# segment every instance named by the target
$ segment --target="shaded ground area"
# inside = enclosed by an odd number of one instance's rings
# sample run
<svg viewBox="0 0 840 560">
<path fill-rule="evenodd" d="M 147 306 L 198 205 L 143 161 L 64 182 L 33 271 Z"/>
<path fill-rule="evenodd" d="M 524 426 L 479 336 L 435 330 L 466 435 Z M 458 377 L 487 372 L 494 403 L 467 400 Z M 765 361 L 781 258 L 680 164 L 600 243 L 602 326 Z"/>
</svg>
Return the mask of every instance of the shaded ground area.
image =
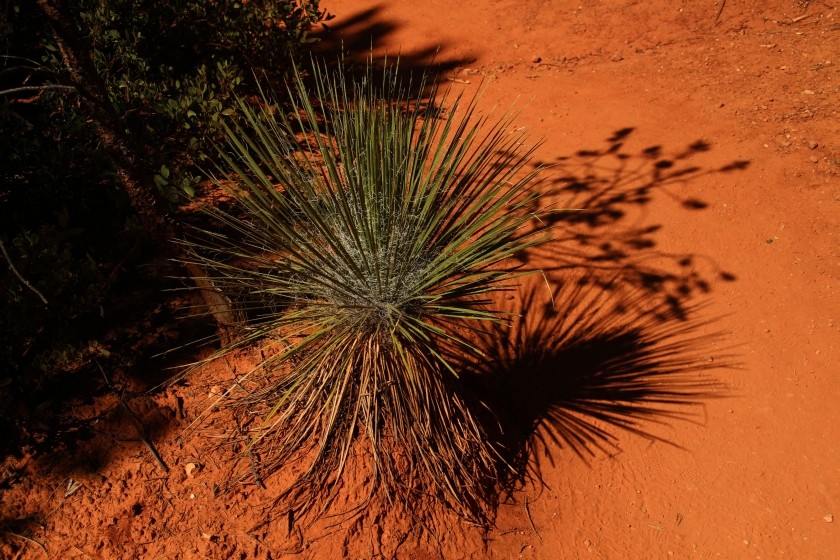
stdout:
<svg viewBox="0 0 840 560">
<path fill-rule="evenodd" d="M 501 492 L 496 527 L 488 531 L 465 525 L 446 512 L 431 513 L 419 526 L 400 510 L 324 519 L 310 526 L 272 503 L 284 475 L 229 485 L 233 472 L 249 471 L 251 458 L 238 447 L 240 429 L 223 411 L 191 424 L 255 358 L 248 353 L 205 367 L 174 387 L 152 390 L 185 355 L 152 356 L 208 329 L 206 324 L 173 321 L 187 304 L 139 271 L 137 285 L 125 287 L 126 301 L 156 301 L 155 305 L 113 311 L 135 314 L 134 328 L 109 334 L 92 365 L 45 409 L 50 426 L 41 445 L 1 466 L 0 556 L 11 558 L 643 558 L 768 557 L 833 558 L 840 545 L 840 451 L 837 373 L 840 353 L 840 8 L 829 3 L 796 1 L 604 2 L 477 1 L 453 9 L 433 0 L 373 5 L 355 0 L 337 0 L 327 7 L 336 17 L 322 47 L 327 52 L 342 44 L 351 57 L 400 54 L 403 66 L 417 69 L 435 63 L 444 82 L 470 93 L 485 86 L 481 110 L 517 103 L 524 107 L 518 122 L 546 141 L 538 152 L 554 236 L 553 242 L 521 258 L 544 271 L 498 303 L 520 316 L 512 325 L 485 335 L 486 363 L 465 364 L 479 393 L 499 410 L 496 429 L 517 472 Z M 106 356 L 109 345 L 136 347 L 136 361 L 115 363 Z M 357 496 L 348 483 L 347 504 Z"/>
</svg>

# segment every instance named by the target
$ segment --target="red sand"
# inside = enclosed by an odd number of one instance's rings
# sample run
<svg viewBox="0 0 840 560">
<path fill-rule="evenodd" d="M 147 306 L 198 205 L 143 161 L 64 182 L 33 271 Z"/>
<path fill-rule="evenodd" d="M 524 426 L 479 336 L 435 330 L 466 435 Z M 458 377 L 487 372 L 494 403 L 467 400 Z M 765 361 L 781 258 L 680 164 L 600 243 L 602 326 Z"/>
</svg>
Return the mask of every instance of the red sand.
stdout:
<svg viewBox="0 0 840 560">
<path fill-rule="evenodd" d="M 330 40 L 361 56 L 372 46 L 376 54 L 401 54 L 404 65 L 440 64 L 453 87 L 473 91 L 486 84 L 481 106 L 526 104 L 518 122 L 546 140 L 537 157 L 558 167 L 545 171 L 546 186 L 562 206 L 583 208 L 577 221 L 558 215 L 555 247 L 539 256 L 554 287 L 556 307 L 573 303 L 567 281 L 588 268 L 602 280 L 622 271 L 618 290 L 602 295 L 582 337 L 592 343 L 594 355 L 581 357 L 581 344 L 559 355 L 589 375 L 556 396 L 555 418 L 574 418 L 572 396 L 586 390 L 602 372 L 621 367 L 601 355 L 614 348 L 629 352 L 608 336 L 628 332 L 659 349 L 663 374 L 643 378 L 652 388 L 702 387 L 702 396 L 667 407 L 684 418 L 652 413 L 630 432 L 583 416 L 590 427 L 607 431 L 585 444 L 547 442 L 534 446 L 533 463 L 540 466 L 542 483 L 528 482 L 499 508 L 496 528 L 484 533 L 442 512 L 433 528 L 408 525 L 399 514 L 365 516 L 332 526 L 328 520 L 289 531 L 285 514 L 265 515 L 276 480 L 222 494 L 230 467 L 223 451 L 212 452 L 212 435 L 230 428 L 219 413 L 209 426 L 184 434 L 183 429 L 206 403 L 206 386 L 197 384 L 130 401 L 143 420 L 172 472 L 163 474 L 141 443 L 120 443 L 94 457 L 83 446 L 73 455 L 28 458 L 5 466 L 19 469 L 16 481 L 2 495 L 3 516 L 49 551 L 49 558 L 447 558 L 838 558 L 840 545 L 840 215 L 840 8 L 829 2 L 689 0 L 607 1 L 482 0 L 455 3 L 438 0 L 395 1 L 372 5 L 356 0 L 330 0 L 323 5 L 336 15 Z M 115 414 L 97 430 L 127 438 L 133 434 L 113 399 L 75 408 L 79 418 L 110 407 Z M 0 534 L 0 558 L 46 558 L 32 541 Z M 203 373 L 203 379 L 231 379 L 224 363 Z M 548 295 L 538 291 L 530 317 L 545 312 Z M 651 313 L 670 305 L 663 322 L 654 325 Z M 42 525 L 19 520 L 36 515 Z M 69 493 L 70 479 L 82 485 Z"/>
</svg>

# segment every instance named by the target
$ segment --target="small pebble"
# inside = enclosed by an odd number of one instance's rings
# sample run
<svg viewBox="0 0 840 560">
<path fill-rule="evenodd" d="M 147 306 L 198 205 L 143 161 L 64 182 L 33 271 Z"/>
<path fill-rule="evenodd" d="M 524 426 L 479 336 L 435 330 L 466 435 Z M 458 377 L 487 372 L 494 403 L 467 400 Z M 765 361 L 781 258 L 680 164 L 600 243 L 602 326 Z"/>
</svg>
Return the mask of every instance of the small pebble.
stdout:
<svg viewBox="0 0 840 560">
<path fill-rule="evenodd" d="M 809 140 L 808 143 L 809 148 L 813 150 L 814 149 L 815 149 L 820 145 L 814 140 Z"/>
<path fill-rule="evenodd" d="M 815 156 L 811 156 L 807 159 L 813 163 L 818 163 L 820 159 L 819 157 Z"/>
<path fill-rule="evenodd" d="M 823 519 L 828 523 L 832 523 L 834 519 L 832 514 L 826 514 Z"/>
<path fill-rule="evenodd" d="M 534 56 L 532 60 L 533 63 L 537 64 L 541 62 L 542 60 L 543 59 L 539 56 Z"/>
</svg>

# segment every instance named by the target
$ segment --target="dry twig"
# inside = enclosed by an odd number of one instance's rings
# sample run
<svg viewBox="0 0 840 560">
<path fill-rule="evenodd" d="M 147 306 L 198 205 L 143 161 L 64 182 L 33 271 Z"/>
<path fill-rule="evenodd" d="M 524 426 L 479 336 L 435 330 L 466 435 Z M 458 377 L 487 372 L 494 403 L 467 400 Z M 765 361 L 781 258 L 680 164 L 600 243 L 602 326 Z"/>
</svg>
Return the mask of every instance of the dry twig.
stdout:
<svg viewBox="0 0 840 560">
<path fill-rule="evenodd" d="M 169 468 L 146 435 L 144 427 L 140 421 L 110 382 L 98 360 L 96 363 L 107 385 L 115 394 L 121 406 L 132 422 L 140 439 L 151 453 L 157 463 L 164 472 L 169 473 Z"/>
<path fill-rule="evenodd" d="M 2 240 L 0 238 L 0 247 L 9 267 L 12 272 L 24 286 L 28 288 L 38 296 L 44 304 L 46 306 L 48 302 L 41 292 L 31 284 L 18 272 L 11 259 Z"/>
<path fill-rule="evenodd" d="M 0 95 L 10 95 L 20 93 L 36 92 L 38 93 L 49 90 L 73 90 L 77 89 L 73 86 L 58 84 L 44 84 L 46 85 L 32 86 L 23 86 L 1 90 L 0 91 Z"/>
<path fill-rule="evenodd" d="M 533 531 L 537 536 L 541 543 L 542 539 L 541 535 L 537 529 L 531 515 L 529 505 L 529 501 L 526 496 L 525 503 L 525 510 L 529 521 Z"/>
<path fill-rule="evenodd" d="M 724 9 L 726 4 L 726 0 L 721 0 L 721 2 L 715 17 L 714 23 L 716 26 L 719 22 L 722 13 Z"/>
<path fill-rule="evenodd" d="M 256 467 L 256 464 L 251 446 L 247 446 L 247 451 L 249 458 L 251 471 L 255 482 L 259 487 L 263 489 L 267 489 L 267 488 L 261 477 L 260 477 Z"/>
<path fill-rule="evenodd" d="M 17 537 L 34 544 L 37 546 L 49 557 L 49 554 L 44 544 L 32 538 L 22 534 L 12 531 L 5 529 L 0 529 L 2 533 L 13 537 Z"/>
</svg>

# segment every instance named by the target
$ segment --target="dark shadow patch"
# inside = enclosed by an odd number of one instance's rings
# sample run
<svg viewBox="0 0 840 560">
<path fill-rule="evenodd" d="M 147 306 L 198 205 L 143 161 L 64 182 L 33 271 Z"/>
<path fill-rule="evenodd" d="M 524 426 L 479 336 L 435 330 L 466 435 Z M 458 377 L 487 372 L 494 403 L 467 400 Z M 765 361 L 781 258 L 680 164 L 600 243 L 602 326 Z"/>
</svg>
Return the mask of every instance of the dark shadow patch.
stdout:
<svg viewBox="0 0 840 560">
<path fill-rule="evenodd" d="M 713 376 L 713 369 L 736 367 L 733 356 L 720 346 L 725 336 L 712 330 L 714 321 L 701 319 L 703 305 L 652 303 L 644 289 L 620 292 L 608 289 L 611 284 L 585 275 L 577 277 L 570 275 L 553 284 L 554 301 L 542 282 L 531 282 L 504 310 L 516 318 L 482 333 L 477 344 L 487 357 L 479 364 L 462 364 L 485 403 L 487 431 L 498 440 L 502 462 L 512 474 L 503 487 L 503 494 L 517 488 L 525 479 L 540 480 L 540 462 L 545 459 L 553 463 L 560 453 L 571 452 L 585 462 L 600 455 L 615 455 L 621 451 L 620 438 L 627 433 L 652 441 L 682 448 L 685 442 L 671 441 L 661 435 L 661 427 L 676 422 L 705 423 L 705 401 L 726 396 L 726 388 Z"/>
<path fill-rule="evenodd" d="M 607 140 L 612 143 L 616 143 L 621 141 L 627 137 L 635 131 L 635 127 L 625 127 L 615 131 Z"/>
<path fill-rule="evenodd" d="M 748 168 L 751 162 L 744 160 L 739 160 L 729 164 L 722 167 L 718 170 L 722 172 L 739 171 L 744 170 Z"/>
<path fill-rule="evenodd" d="M 377 4 L 337 22 L 332 22 L 321 32 L 315 35 L 320 41 L 314 50 L 315 56 L 331 64 L 342 58 L 347 68 L 354 68 L 363 73 L 372 54 L 383 52 L 388 39 L 398 28 L 399 24 L 383 17 L 383 4 Z M 410 52 L 397 51 L 388 53 L 380 60 L 378 54 L 374 61 L 376 66 L 384 66 L 386 62 L 390 65 L 398 61 L 401 76 L 405 79 L 405 83 L 414 88 L 425 82 L 425 87 L 432 86 L 437 81 L 443 80 L 446 74 L 475 61 L 476 57 L 444 58 L 439 55 L 446 45 L 440 44 L 431 44 Z M 380 74 L 374 77 L 382 78 Z"/>
<path fill-rule="evenodd" d="M 692 210 L 703 210 L 707 208 L 708 204 L 698 199 L 688 198 L 681 203 L 683 207 Z"/>
</svg>

